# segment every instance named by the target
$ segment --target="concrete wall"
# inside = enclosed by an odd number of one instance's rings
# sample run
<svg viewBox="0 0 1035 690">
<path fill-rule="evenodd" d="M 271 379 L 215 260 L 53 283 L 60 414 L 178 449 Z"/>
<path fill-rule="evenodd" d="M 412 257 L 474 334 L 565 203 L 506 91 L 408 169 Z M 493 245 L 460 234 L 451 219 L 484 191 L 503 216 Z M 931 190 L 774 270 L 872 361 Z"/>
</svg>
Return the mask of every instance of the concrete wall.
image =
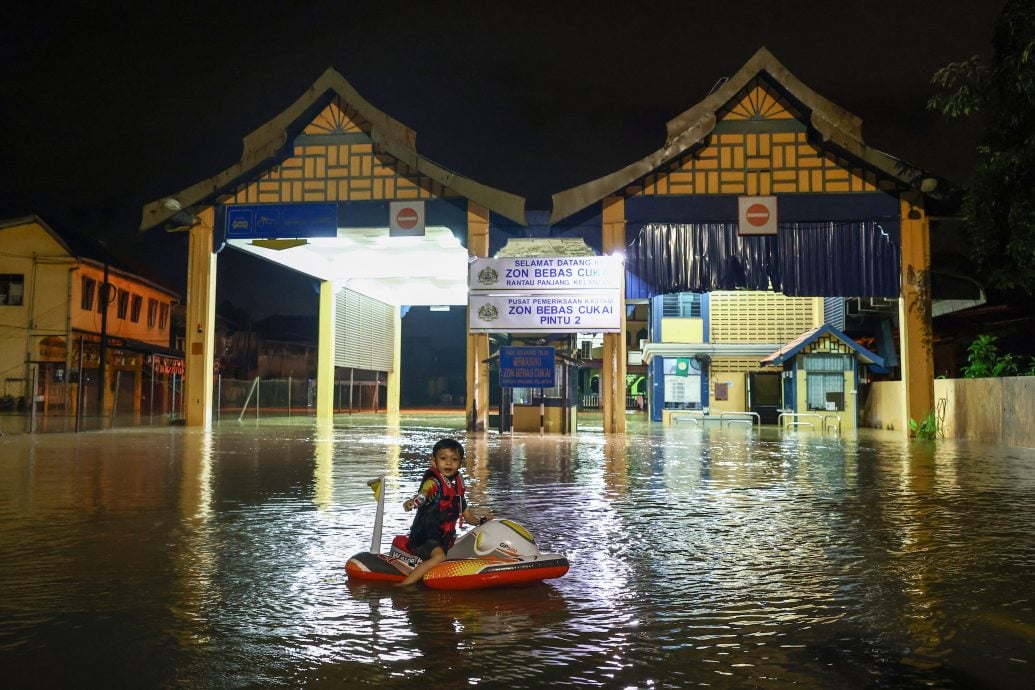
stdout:
<svg viewBox="0 0 1035 690">
<path fill-rule="evenodd" d="M 944 404 L 944 415 L 942 425 L 946 438 L 968 439 L 1000 445 L 1035 448 L 1035 425 L 1031 424 L 1035 417 L 1035 377 L 1004 377 L 999 378 L 965 379 L 938 379 L 934 380 L 936 405 L 940 409 Z"/>
<path fill-rule="evenodd" d="M 935 379 L 934 384 L 935 406 L 945 438 L 962 439 L 1007 446 L 1035 448 L 1035 381 L 1035 377 L 1005 377 L 973 379 Z M 902 423 L 895 420 L 904 419 L 901 382 L 879 382 L 871 385 L 869 395 L 864 409 L 862 426 L 884 428 L 901 428 Z"/>
<path fill-rule="evenodd" d="M 901 381 L 882 381 L 869 384 L 866 400 L 860 415 L 860 427 L 876 428 L 890 430 L 902 430 L 905 422 L 904 401 Z"/>
</svg>

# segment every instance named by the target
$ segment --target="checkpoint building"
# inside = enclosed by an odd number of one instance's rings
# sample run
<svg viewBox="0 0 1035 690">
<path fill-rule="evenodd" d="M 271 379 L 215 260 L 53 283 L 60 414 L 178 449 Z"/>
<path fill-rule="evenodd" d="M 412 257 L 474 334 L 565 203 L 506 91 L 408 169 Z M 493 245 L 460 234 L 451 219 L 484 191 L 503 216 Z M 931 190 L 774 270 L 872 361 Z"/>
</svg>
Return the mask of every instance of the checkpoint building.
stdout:
<svg viewBox="0 0 1035 690">
<path fill-rule="evenodd" d="M 848 427 L 858 424 L 860 385 L 895 362 L 901 372 L 902 420 L 925 417 L 933 405 L 929 221 L 926 208 L 938 192 L 939 180 L 863 142 L 860 119 L 810 90 L 764 48 L 707 97 L 669 122 L 663 147 L 617 171 L 556 194 L 550 212 L 527 209 L 525 199 L 456 174 L 420 155 L 414 132 L 370 104 L 338 73 L 330 68 L 295 103 L 247 137 L 238 164 L 144 207 L 141 230 L 162 226 L 189 232 L 187 324 L 185 402 L 187 425 L 209 425 L 212 415 L 212 375 L 216 256 L 226 248 L 246 251 L 320 280 L 320 313 L 317 418 L 331 417 L 334 368 L 357 366 L 385 372 L 390 413 L 399 409 L 401 313 L 410 305 L 468 306 L 466 419 L 469 431 L 488 427 L 491 381 L 489 363 L 500 342 L 558 342 L 593 359 L 605 434 L 625 431 L 627 398 L 643 395 L 651 420 L 665 422 L 672 411 L 692 407 L 720 410 L 776 409 L 793 412 L 813 398 L 787 395 L 772 357 L 796 341 L 829 326 L 799 357 L 802 368 L 838 390 L 817 389 L 815 400 L 844 413 Z M 477 320 L 488 291 L 479 292 L 469 265 L 515 267 L 518 260 L 556 262 L 572 257 L 621 262 L 616 314 L 584 332 L 576 324 L 502 320 L 497 329 Z M 853 300 L 884 305 L 870 341 L 883 357 L 844 336 L 846 303 Z M 580 286 L 561 280 L 554 286 L 534 288 L 523 297 L 551 295 L 582 305 Z"/>
</svg>

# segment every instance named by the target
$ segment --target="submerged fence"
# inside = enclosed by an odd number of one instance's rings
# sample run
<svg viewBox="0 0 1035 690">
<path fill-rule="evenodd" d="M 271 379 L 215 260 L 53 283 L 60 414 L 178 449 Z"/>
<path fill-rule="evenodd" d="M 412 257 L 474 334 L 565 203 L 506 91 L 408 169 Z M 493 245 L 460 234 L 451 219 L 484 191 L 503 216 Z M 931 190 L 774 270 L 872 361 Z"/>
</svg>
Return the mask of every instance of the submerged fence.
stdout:
<svg viewBox="0 0 1035 690">
<path fill-rule="evenodd" d="M 214 414 L 217 421 L 233 418 L 240 420 L 276 416 L 315 415 L 315 404 L 317 388 L 315 379 L 258 379 L 246 380 L 217 378 L 214 394 Z M 335 381 L 332 399 L 335 413 L 376 412 L 385 408 L 385 383 L 373 381 Z"/>
<path fill-rule="evenodd" d="M 98 416 L 96 383 L 85 383 L 81 393 L 74 389 L 70 397 L 79 405 L 50 406 L 23 404 L 0 410 L 0 435 L 9 434 L 90 431 L 168 424 L 183 418 L 183 379 L 175 375 L 162 380 L 143 380 L 137 399 L 133 390 L 116 384 L 107 400 L 105 413 Z M 213 390 L 213 421 L 243 420 L 275 417 L 315 415 L 317 385 L 314 379 L 230 379 L 216 376 Z M 335 381 L 333 395 L 334 413 L 339 414 L 380 411 L 385 409 L 386 387 L 384 382 L 370 381 Z"/>
<path fill-rule="evenodd" d="M 115 371 L 104 391 L 103 414 L 99 414 L 99 391 L 96 376 L 77 376 L 74 382 L 39 385 L 34 381 L 31 389 L 37 391 L 38 395 L 19 398 L 6 405 L 0 405 L 0 434 L 48 432 L 90 431 L 118 428 L 167 424 L 170 420 L 182 416 L 183 404 L 183 379 L 177 374 L 157 376 L 146 375 L 139 381 L 132 371 Z"/>
</svg>

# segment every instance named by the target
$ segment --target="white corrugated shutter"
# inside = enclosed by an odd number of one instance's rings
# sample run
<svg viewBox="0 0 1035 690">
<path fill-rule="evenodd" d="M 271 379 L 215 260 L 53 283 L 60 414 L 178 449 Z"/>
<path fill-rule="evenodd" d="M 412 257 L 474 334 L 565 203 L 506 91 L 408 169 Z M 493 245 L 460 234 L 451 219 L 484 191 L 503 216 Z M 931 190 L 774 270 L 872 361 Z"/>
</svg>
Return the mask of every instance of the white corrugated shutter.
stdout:
<svg viewBox="0 0 1035 690">
<path fill-rule="evenodd" d="M 393 372 L 394 318 L 395 307 L 356 292 L 347 289 L 337 292 L 335 298 L 335 366 L 349 367 L 386 372 Z"/>
</svg>

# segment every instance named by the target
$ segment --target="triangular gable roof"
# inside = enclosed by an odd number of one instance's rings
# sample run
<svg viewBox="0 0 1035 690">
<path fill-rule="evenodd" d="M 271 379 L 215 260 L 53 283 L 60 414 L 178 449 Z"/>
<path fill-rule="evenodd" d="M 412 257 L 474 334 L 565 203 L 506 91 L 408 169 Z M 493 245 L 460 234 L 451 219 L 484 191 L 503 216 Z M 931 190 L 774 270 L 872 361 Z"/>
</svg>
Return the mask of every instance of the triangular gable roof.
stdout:
<svg viewBox="0 0 1035 690">
<path fill-rule="evenodd" d="M 4 229 L 14 227 L 35 224 L 48 233 L 55 242 L 59 244 L 68 255 L 74 257 L 76 254 L 62 236 L 60 235 L 41 218 L 36 214 L 4 220 L 0 220 L 0 229 Z"/>
<path fill-rule="evenodd" d="M 804 333 L 786 344 L 759 362 L 763 366 L 779 366 L 792 359 L 806 347 L 825 335 L 829 335 L 839 340 L 852 349 L 856 355 L 863 363 L 872 365 L 883 366 L 883 358 L 863 347 L 839 330 L 828 324 L 825 324 Z"/>
<path fill-rule="evenodd" d="M 416 150 L 416 133 L 373 106 L 336 70 L 328 68 L 307 91 L 288 108 L 244 138 L 242 156 L 239 162 L 210 178 L 201 181 L 168 197 L 144 205 L 140 230 L 144 231 L 168 221 L 177 211 L 166 206 L 164 201 L 171 197 L 183 208 L 210 202 L 263 167 L 273 165 L 285 149 L 292 145 L 291 134 L 308 124 L 326 102 L 336 94 L 371 124 L 370 136 L 377 147 L 422 174 L 448 187 L 466 198 L 521 224 L 525 224 L 525 198 L 480 183 L 452 172 L 422 156 Z"/>
<path fill-rule="evenodd" d="M 106 265 L 110 271 L 149 286 L 178 299 L 179 294 L 144 277 L 136 274 L 124 267 L 122 262 L 112 256 L 105 248 L 89 238 L 83 236 L 68 238 L 60 234 L 40 217 L 36 214 L 8 219 L 0 219 L 0 230 L 21 226 L 36 225 L 49 235 L 71 259 L 103 269 Z"/>
<path fill-rule="evenodd" d="M 819 132 L 825 142 L 829 142 L 890 177 L 911 186 L 927 173 L 865 144 L 861 132 L 862 120 L 818 94 L 800 81 L 766 49 L 762 46 L 735 75 L 697 104 L 668 122 L 666 141 L 663 147 L 642 159 L 612 173 L 553 195 L 553 208 L 550 223 L 557 222 L 642 178 L 699 143 L 713 131 L 718 120 L 717 115 L 754 79 L 763 73 L 810 111 L 809 124 Z"/>
</svg>

